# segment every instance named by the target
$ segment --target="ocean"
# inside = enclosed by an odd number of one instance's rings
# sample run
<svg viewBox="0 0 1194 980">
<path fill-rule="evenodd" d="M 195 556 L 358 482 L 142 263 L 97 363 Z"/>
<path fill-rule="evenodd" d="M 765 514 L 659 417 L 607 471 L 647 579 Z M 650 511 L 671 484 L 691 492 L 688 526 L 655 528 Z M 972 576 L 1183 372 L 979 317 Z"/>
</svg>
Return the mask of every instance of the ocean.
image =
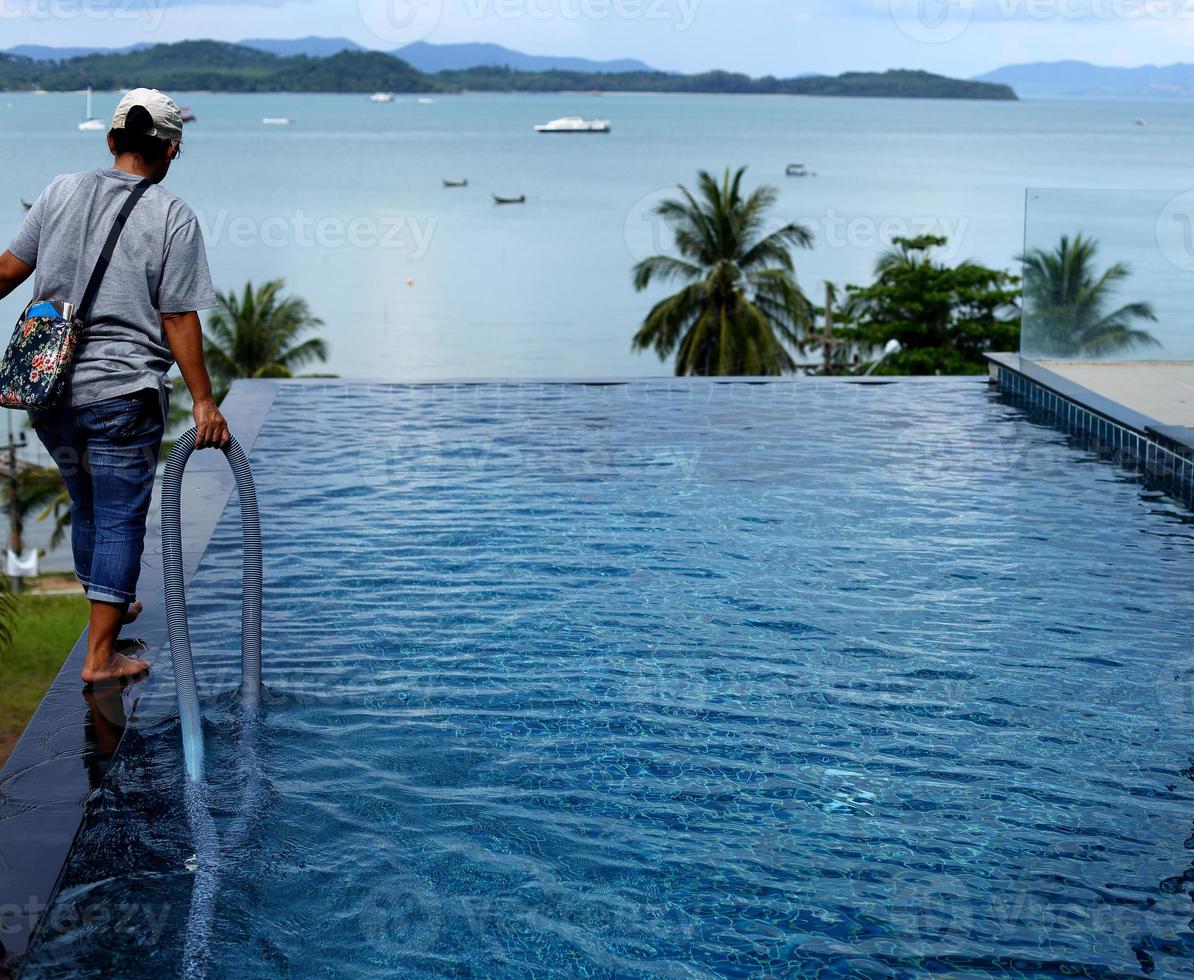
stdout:
<svg viewBox="0 0 1194 980">
<path fill-rule="evenodd" d="M 868 283 L 875 257 L 895 234 L 936 233 L 950 237 L 946 256 L 1011 269 L 1025 242 L 1025 198 L 1028 188 L 1151 190 L 1150 202 L 1181 200 L 1194 181 L 1194 107 L 1181 102 L 1069 101 L 983 102 L 720 96 L 464 95 L 372 105 L 365 96 L 175 93 L 198 117 L 166 186 L 194 206 L 206 233 L 214 279 L 224 291 L 282 276 L 323 321 L 332 356 L 325 370 L 347 376 L 418 380 L 487 377 L 634 377 L 671 372 L 654 355 L 631 352 L 631 337 L 660 291 L 635 293 L 629 273 L 636 259 L 668 247 L 667 230 L 650 214 L 653 206 L 704 169 L 749 166 L 747 185 L 772 184 L 781 192 L 776 219 L 804 221 L 816 235 L 815 248 L 797 255 L 798 279 L 809 296 L 820 299 L 824 281 Z M 78 132 L 83 95 L 0 94 L 0 154 L 5 194 L 0 197 L 0 239 L 10 239 L 23 219 L 19 198 L 32 199 L 54 174 L 108 164 L 103 134 Z M 1102 208 L 1079 194 L 1070 210 L 1051 208 L 1031 244 L 1051 245 L 1066 226 L 1098 235 Z M 606 136 L 540 136 L 532 126 L 566 114 L 610 118 L 614 132 Z M 1153 218 L 1146 215 L 1134 224 L 1145 238 L 1129 249 L 1147 299 Z M 1178 272 L 1166 279 L 1175 333 L 1185 336 L 1189 305 Z M 0 304 L 0 318 L 13 319 L 28 297 L 24 291 Z M 119 96 L 96 93 L 95 114 L 107 118 Z M 527 196 L 525 206 L 496 206 L 494 194 Z M 785 177 L 791 163 L 805 163 L 817 176 Z M 467 189 L 445 189 L 443 178 L 470 180 Z M 289 117 L 290 126 L 264 126 L 262 117 Z M 1115 242 L 1104 241 L 1104 258 L 1117 258 Z"/>
</svg>

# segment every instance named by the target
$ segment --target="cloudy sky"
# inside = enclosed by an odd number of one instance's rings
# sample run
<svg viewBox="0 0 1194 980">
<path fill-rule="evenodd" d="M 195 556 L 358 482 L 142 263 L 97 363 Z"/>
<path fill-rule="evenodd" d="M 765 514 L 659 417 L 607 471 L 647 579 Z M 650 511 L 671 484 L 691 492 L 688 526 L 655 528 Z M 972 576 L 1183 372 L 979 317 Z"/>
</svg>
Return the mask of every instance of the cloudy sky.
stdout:
<svg viewBox="0 0 1194 980">
<path fill-rule="evenodd" d="M 965 77 L 1009 63 L 1070 58 L 1120 65 L 1172 62 L 1194 58 L 1194 0 L 0 0 L 0 48 L 23 43 L 114 46 L 201 37 L 236 40 L 248 37 L 296 37 L 310 35 L 348 37 L 368 47 L 391 49 L 416 40 L 436 42 L 492 41 L 532 53 L 580 55 L 597 58 L 636 57 L 663 69 L 693 71 L 719 67 L 760 75 L 915 67 Z"/>
</svg>

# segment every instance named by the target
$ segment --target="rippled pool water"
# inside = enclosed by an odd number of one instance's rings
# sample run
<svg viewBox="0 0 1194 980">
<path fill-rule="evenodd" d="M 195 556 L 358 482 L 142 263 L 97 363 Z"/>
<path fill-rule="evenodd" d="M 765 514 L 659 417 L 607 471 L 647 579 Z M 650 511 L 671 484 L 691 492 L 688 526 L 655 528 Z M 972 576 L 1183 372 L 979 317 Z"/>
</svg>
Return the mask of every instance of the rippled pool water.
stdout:
<svg viewBox="0 0 1194 980">
<path fill-rule="evenodd" d="M 245 843 L 223 858 L 210 977 L 562 976 L 1086 976 L 1194 974 L 1194 784 L 1192 544 L 1190 517 L 1109 463 L 967 379 L 882 385 L 661 383 L 626 386 L 283 386 L 253 454 L 266 537 L 266 708 L 258 742 L 266 797 Z M 25 976 L 161 977 L 179 970 L 191 885 L 179 741 L 165 656 L 141 726 L 128 736 L 82 835 Z M 233 503 L 192 586 L 191 618 L 207 712 L 211 794 L 221 828 L 236 819 L 243 779 L 233 760 L 242 721 L 229 691 L 239 673 L 239 523 Z"/>
</svg>

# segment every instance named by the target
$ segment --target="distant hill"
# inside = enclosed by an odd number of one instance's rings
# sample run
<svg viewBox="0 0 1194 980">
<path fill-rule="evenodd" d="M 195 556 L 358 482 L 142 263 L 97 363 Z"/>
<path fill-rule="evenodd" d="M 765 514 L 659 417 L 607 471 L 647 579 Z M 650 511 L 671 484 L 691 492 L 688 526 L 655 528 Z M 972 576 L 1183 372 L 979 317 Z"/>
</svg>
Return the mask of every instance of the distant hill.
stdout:
<svg viewBox="0 0 1194 980">
<path fill-rule="evenodd" d="M 611 74 L 553 71 L 534 73 L 515 72 L 504 68 L 477 68 L 458 72 L 442 72 L 432 77 L 442 84 L 462 90 L 485 91 L 557 92 L 562 91 L 649 92 L 697 94 L 771 94 L 820 96 L 922 98 L 988 100 L 1016 100 L 1016 93 L 1007 86 L 946 78 L 921 71 L 895 70 L 879 73 L 850 72 L 837 76 L 808 75 L 785 79 L 771 77 L 755 78 L 742 74 L 718 71 L 687 75 L 658 72 L 630 72 Z"/>
<path fill-rule="evenodd" d="M 421 71 L 432 73 L 493 66 L 506 67 L 525 72 L 561 71 L 618 73 L 652 71 L 651 67 L 641 61 L 630 59 L 607 61 L 596 61 L 578 57 L 565 57 L 530 55 L 495 44 L 486 43 L 448 44 L 437 45 L 424 42 L 418 42 L 391 52 Z"/>
<path fill-rule="evenodd" d="M 508 67 L 520 71 L 536 72 L 553 70 L 614 73 L 653 70 L 646 63 L 632 59 L 599 61 L 583 58 L 528 54 L 493 43 L 434 44 L 426 42 L 419 42 L 388 52 L 424 72 L 457 71 L 480 67 Z M 250 39 L 239 42 L 242 46 L 282 56 L 305 55 L 315 57 L 326 57 L 345 51 L 362 51 L 362 46 L 346 38 L 309 37 L 289 40 Z"/>
<path fill-rule="evenodd" d="M 93 54 L 64 61 L 41 61 L 0 53 L 0 90 L 27 90 L 38 87 L 55 91 L 72 91 L 88 86 L 104 91 L 147 85 L 171 91 L 274 92 L 458 92 L 465 91 L 530 92 L 588 91 L 814 95 L 1015 100 L 1016 92 L 1005 86 L 945 78 L 920 71 L 895 71 L 777 79 L 722 72 L 687 75 L 648 71 L 619 72 L 517 71 L 504 67 L 483 67 L 429 74 L 390 54 L 376 51 L 342 51 L 327 57 L 301 55 L 283 56 L 239 45 L 207 40 L 183 42 L 116 54 Z"/>
<path fill-rule="evenodd" d="M 18 45 L 8 49 L 4 53 L 16 56 L 29 58 L 36 61 L 63 60 L 94 54 L 105 54 L 122 53 L 144 49 L 152 46 L 148 44 L 138 44 L 122 48 L 65 47 L 61 48 L 41 45 Z"/>
<path fill-rule="evenodd" d="M 599 61 L 576 57 L 562 57 L 526 54 L 497 44 L 483 43 L 435 45 L 424 41 L 390 52 L 421 71 L 431 73 L 447 70 L 463 70 L 477 67 L 504 66 L 532 72 L 553 70 L 614 73 L 652 70 L 649 65 L 634 59 Z M 282 57 L 305 55 L 311 57 L 329 57 L 344 51 L 360 52 L 368 49 L 348 38 L 311 36 L 294 39 L 246 39 L 238 42 L 238 46 Z M 64 60 L 93 55 L 116 54 L 146 49 L 152 45 L 139 44 L 123 48 L 75 47 L 56 47 L 41 45 L 20 45 L 7 49 L 6 53 L 39 61 Z"/>
<path fill-rule="evenodd" d="M 1004 67 L 977 77 L 977 81 L 999 83 L 1012 86 L 1021 96 L 1031 98 L 1059 97 L 1116 98 L 1194 98 L 1194 64 L 1179 63 L 1166 66 L 1147 66 L 1128 68 L 1099 66 L 1080 61 L 1060 61 L 1031 63 Z"/>
<path fill-rule="evenodd" d="M 346 38 L 327 38 L 311 36 L 297 39 L 249 39 L 238 42 L 241 46 L 281 56 L 305 55 L 315 57 L 325 57 L 337 54 L 343 51 L 358 51 L 363 50 L 362 46 Z"/>
</svg>

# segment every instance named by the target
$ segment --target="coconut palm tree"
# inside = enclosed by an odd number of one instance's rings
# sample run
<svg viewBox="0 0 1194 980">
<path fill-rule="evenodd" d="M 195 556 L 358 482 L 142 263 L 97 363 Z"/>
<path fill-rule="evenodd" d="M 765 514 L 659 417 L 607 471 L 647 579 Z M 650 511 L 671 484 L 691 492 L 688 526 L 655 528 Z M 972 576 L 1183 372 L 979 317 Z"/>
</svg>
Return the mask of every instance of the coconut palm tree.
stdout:
<svg viewBox="0 0 1194 980">
<path fill-rule="evenodd" d="M 676 353 L 675 375 L 775 375 L 796 370 L 791 351 L 802 351 L 806 329 L 812 325 L 813 307 L 796 283 L 791 249 L 812 247 L 813 235 L 805 226 L 793 222 L 769 231 L 768 220 L 779 193 L 767 185 L 744 197 L 741 187 L 746 167 L 732 174 L 728 168 L 720 182 L 705 170 L 699 173 L 696 194 L 681 186 L 680 197 L 662 202 L 654 211 L 672 230 L 678 255 L 656 255 L 635 265 L 633 283 L 640 292 L 656 281 L 679 281 L 684 287 L 652 308 L 633 340 L 634 350 L 654 349 L 661 359 Z"/>
<path fill-rule="evenodd" d="M 39 520 L 54 517 L 55 523 L 49 547 L 54 548 L 63 542 L 71 523 L 70 499 L 63 480 L 56 467 L 46 467 L 20 464 L 14 478 L 3 480 L 0 492 L 9 521 L 8 548 L 18 554 L 23 553 L 25 526 L 32 515 Z M 3 616 L 3 598 L 0 594 L 0 616 Z M 0 646 L 4 642 L 0 636 Z"/>
<path fill-rule="evenodd" d="M 1157 317 L 1150 303 L 1133 301 L 1108 312 L 1116 288 L 1131 276 L 1130 268 L 1122 262 L 1115 263 L 1099 274 L 1094 266 L 1099 243 L 1079 233 L 1073 240 L 1063 235 L 1056 250 L 1033 249 L 1020 256 L 1024 270 L 1024 352 L 1037 355 L 1061 357 L 1103 357 L 1139 348 L 1161 346 L 1154 336 L 1136 325 L 1143 321 L 1156 322 Z"/>
<path fill-rule="evenodd" d="M 222 400 L 234 380 L 242 378 L 288 378 L 310 363 L 327 361 L 328 347 L 323 338 L 305 336 L 324 324 L 313 315 L 307 302 L 300 297 L 283 295 L 284 280 L 278 279 L 266 283 L 257 290 L 248 282 L 240 296 L 232 292 L 217 294 L 219 304 L 207 326 L 204 350 L 218 400 Z"/>
</svg>

